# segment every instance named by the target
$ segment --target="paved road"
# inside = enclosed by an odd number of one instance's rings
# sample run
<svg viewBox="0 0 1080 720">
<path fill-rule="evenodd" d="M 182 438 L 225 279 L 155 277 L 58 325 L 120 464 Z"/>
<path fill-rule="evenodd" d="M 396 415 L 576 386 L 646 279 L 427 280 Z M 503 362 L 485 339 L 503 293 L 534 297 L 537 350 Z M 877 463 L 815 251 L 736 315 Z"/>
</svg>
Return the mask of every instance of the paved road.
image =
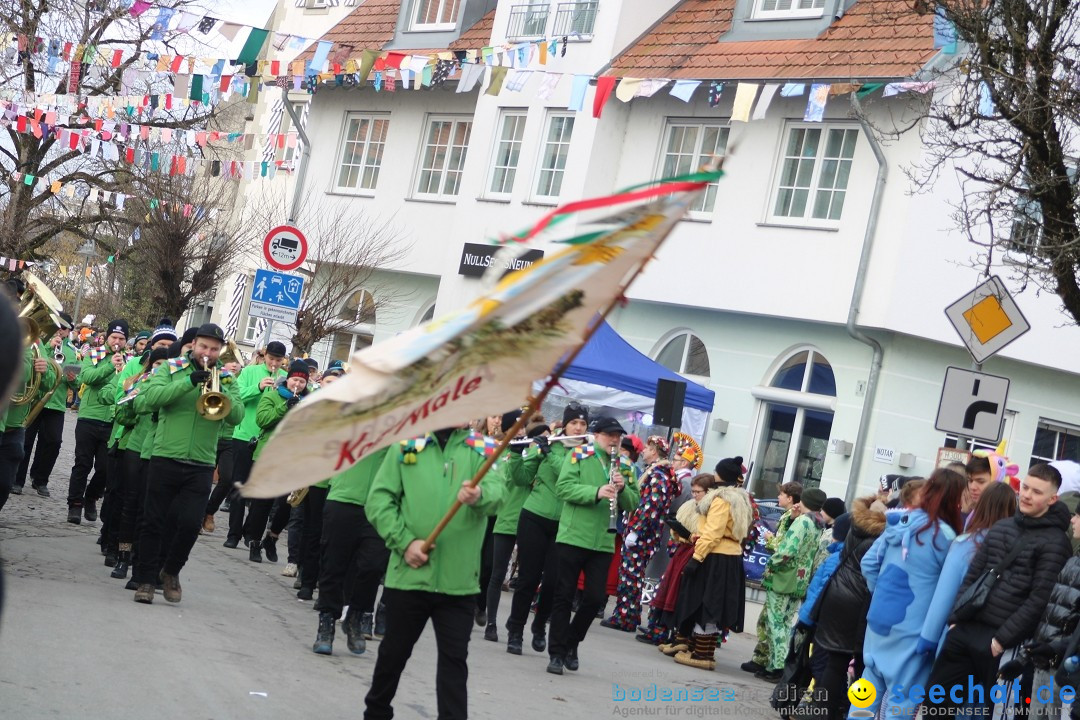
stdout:
<svg viewBox="0 0 1080 720">
<path fill-rule="evenodd" d="M 12 496 L 0 517 L 0 551 L 4 558 L 8 591 L 0 631 L 0 715 L 15 720 L 46 718 L 227 720 L 232 719 L 359 718 L 370 682 L 377 642 L 362 657 L 348 654 L 340 629 L 332 658 L 311 653 L 317 617 L 310 602 L 296 600 L 291 579 L 280 577 L 281 564 L 251 564 L 245 551 L 222 548 L 223 530 L 201 537 L 183 574 L 184 600 L 178 605 L 166 604 L 159 595 L 153 606 L 136 605 L 121 581 L 111 579 L 95 542 L 98 523 L 75 526 L 64 523 L 67 477 L 71 462 L 74 416 L 69 414 L 64 448 L 50 483 L 54 497 Z M 485 642 L 478 627 L 470 644 L 470 717 L 483 719 L 628 716 L 636 708 L 639 714 L 688 717 L 776 718 L 766 703 L 770 687 L 737 670 L 752 648 L 751 635 L 736 636 L 717 653 L 718 669 L 713 673 L 680 666 L 628 635 L 594 626 L 581 650 L 581 671 L 561 677 L 545 674 L 546 657 L 527 649 L 521 658 L 506 654 L 504 645 Z M 395 707 L 398 718 L 434 718 L 435 644 L 430 627 L 417 647 L 402 682 Z M 621 688 L 713 688 L 735 700 L 715 702 L 630 703 L 613 701 L 613 683 Z"/>
</svg>

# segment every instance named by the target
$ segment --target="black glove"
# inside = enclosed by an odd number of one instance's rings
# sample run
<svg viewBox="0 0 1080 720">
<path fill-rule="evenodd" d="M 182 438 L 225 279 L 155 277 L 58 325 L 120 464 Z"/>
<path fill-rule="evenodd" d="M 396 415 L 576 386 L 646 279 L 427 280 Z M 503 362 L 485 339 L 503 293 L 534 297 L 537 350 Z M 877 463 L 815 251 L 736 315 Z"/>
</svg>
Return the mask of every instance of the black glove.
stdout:
<svg viewBox="0 0 1080 720">
<path fill-rule="evenodd" d="M 291 408 L 298 404 L 301 398 L 297 395 L 294 395 L 287 399 L 286 400 L 286 407 Z"/>
<path fill-rule="evenodd" d="M 1025 668 L 1025 663 L 1018 659 L 1013 659 L 1000 666 L 998 670 L 997 676 L 1007 682 L 1011 681 L 1022 674 Z"/>
<path fill-rule="evenodd" d="M 690 577 L 695 574 L 702 563 L 695 558 L 691 558 L 683 569 L 682 573 L 683 577 Z"/>
<path fill-rule="evenodd" d="M 798 621 L 795 626 L 795 630 L 798 632 L 805 633 L 811 630 L 813 626 L 805 623 L 801 621 Z"/>
<path fill-rule="evenodd" d="M 191 382 L 195 387 L 199 387 L 208 382 L 211 376 L 210 372 L 205 370 L 196 370 L 191 373 L 190 378 Z"/>
<path fill-rule="evenodd" d="M 1046 643 L 1032 643 L 1026 647 L 1028 655 L 1034 659 L 1041 659 L 1049 662 L 1053 660 L 1058 653 L 1057 649 L 1052 644 Z"/>
<path fill-rule="evenodd" d="M 549 454 L 551 450 L 550 445 L 546 437 L 542 435 L 533 438 L 533 440 L 541 454 L 545 455 Z"/>
</svg>

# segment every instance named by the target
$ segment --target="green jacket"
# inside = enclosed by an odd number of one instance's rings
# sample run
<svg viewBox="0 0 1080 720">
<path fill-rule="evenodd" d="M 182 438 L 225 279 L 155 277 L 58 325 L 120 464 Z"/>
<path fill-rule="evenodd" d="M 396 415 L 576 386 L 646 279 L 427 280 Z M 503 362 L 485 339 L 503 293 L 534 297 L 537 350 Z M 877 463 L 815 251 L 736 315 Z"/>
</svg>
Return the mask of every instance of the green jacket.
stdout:
<svg viewBox="0 0 1080 720">
<path fill-rule="evenodd" d="M 233 432 L 233 440 L 247 441 L 260 435 L 261 430 L 256 419 L 257 409 L 262 393 L 258 385 L 262 379 L 271 376 L 265 364 L 246 366 L 241 372 L 238 379 L 238 396 L 245 409 L 243 421 L 236 426 Z M 285 377 L 285 371 L 281 369 L 275 374 L 275 378 Z"/>
<path fill-rule="evenodd" d="M 117 375 L 116 371 L 111 361 L 112 354 L 106 351 L 104 356 L 95 361 L 95 355 L 91 354 L 82 360 L 82 370 L 76 380 L 77 384 L 85 386 L 80 402 L 78 415 L 80 419 L 88 419 L 111 423 L 114 417 L 115 407 L 114 403 L 103 402 L 99 396 L 107 383 Z M 111 396 L 106 395 L 106 400 Z"/>
<path fill-rule="evenodd" d="M 253 459 L 258 459 L 264 447 L 272 435 L 274 430 L 283 418 L 290 408 L 286 405 L 286 399 L 282 397 L 276 388 L 264 390 L 257 404 L 255 414 L 256 422 L 260 430 L 258 443 L 253 454 Z"/>
<path fill-rule="evenodd" d="M 521 509 L 530 493 L 531 475 L 521 462 L 512 462 L 511 458 L 522 459 L 522 452 L 510 449 L 499 462 L 506 484 L 506 491 L 500 508 L 496 517 L 493 533 L 504 535 L 516 536 Z"/>
<path fill-rule="evenodd" d="M 45 406 L 46 409 L 57 410 L 63 412 L 67 410 L 67 396 L 69 390 L 78 391 L 78 385 L 76 381 L 69 382 L 63 375 L 61 366 L 61 380 L 55 391 Z M 64 361 L 60 365 L 74 365 L 76 361 L 76 352 L 69 342 L 63 341 L 60 349 L 64 356 Z M 56 351 L 49 344 L 42 344 L 41 349 L 44 358 L 53 358 Z"/>
<path fill-rule="evenodd" d="M 614 553 L 614 534 L 608 531 L 610 523 L 610 501 L 596 498 L 600 487 L 609 483 L 609 455 L 597 451 L 592 443 L 573 449 L 561 470 L 556 483 L 556 494 L 565 502 L 560 519 L 556 542 L 601 552 Z M 623 489 L 618 495 L 618 507 L 628 512 L 636 509 L 639 503 L 639 492 L 632 467 L 628 460 L 620 463 L 620 471 L 625 483 Z"/>
<path fill-rule="evenodd" d="M 773 554 L 769 558 L 762 579 L 762 586 L 768 590 L 778 594 L 791 595 L 797 598 L 803 598 L 810 583 L 814 558 L 817 552 L 821 528 L 810 515 L 803 514 L 793 519 L 782 536 Z"/>
<path fill-rule="evenodd" d="M 38 394 L 32 400 L 22 405 L 15 405 L 9 402 L 3 420 L 3 431 L 11 430 L 22 427 L 26 417 L 32 407 L 40 396 L 40 385 Z M 21 392 L 24 388 L 25 384 L 31 380 L 34 358 L 31 348 L 26 348 L 23 354 L 23 371 L 22 378 L 16 385 L 16 392 Z M 46 386 L 50 377 L 47 373 L 42 379 L 41 386 Z"/>
<path fill-rule="evenodd" d="M 571 449 L 561 442 L 552 442 L 547 456 L 533 446 L 523 461 L 526 469 L 532 468 L 534 480 L 531 492 L 522 507 L 531 513 L 550 520 L 559 520 L 563 507 L 563 503 L 556 493 L 556 483 L 566 459 L 570 455 Z"/>
<path fill-rule="evenodd" d="M 499 471 L 492 470 L 481 481 L 482 498 L 474 505 L 462 507 L 439 536 L 426 564 L 418 569 L 411 568 L 404 560 L 404 552 L 412 541 L 426 538 L 455 501 L 463 482 L 473 477 L 485 460 L 483 436 L 466 430 L 456 430 L 449 438 L 444 450 L 432 435 L 392 445 L 374 478 L 365 508 L 367 517 L 385 542 L 391 554 L 385 580 L 386 587 L 404 590 L 416 590 L 455 595 L 473 595 L 479 593 L 481 552 L 489 516 L 497 512 L 503 497 L 505 481 Z"/>
<path fill-rule="evenodd" d="M 366 505 L 372 482 L 387 453 L 388 448 L 383 448 L 356 463 L 346 470 L 332 477 L 329 481 L 329 489 L 327 500 L 358 505 L 362 506 Z"/>
<path fill-rule="evenodd" d="M 191 383 L 190 378 L 195 369 L 188 356 L 161 365 L 134 400 L 137 413 L 157 413 L 158 421 L 151 452 L 152 457 L 163 457 L 210 466 L 216 465 L 217 447 L 221 421 L 236 425 L 244 416 L 244 407 L 236 395 L 234 383 L 223 385 L 221 390 L 232 399 L 231 411 L 223 421 L 206 420 L 196 412 L 196 401 L 201 391 Z"/>
</svg>

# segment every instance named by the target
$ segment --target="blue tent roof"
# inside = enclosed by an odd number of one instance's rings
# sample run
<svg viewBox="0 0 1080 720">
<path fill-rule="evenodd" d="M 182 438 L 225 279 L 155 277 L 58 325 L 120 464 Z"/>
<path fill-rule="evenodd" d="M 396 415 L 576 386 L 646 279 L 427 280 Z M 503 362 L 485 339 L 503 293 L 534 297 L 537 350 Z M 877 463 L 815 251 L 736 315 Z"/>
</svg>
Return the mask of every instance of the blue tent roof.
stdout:
<svg viewBox="0 0 1080 720">
<path fill-rule="evenodd" d="M 685 406 L 709 412 L 713 410 L 715 395 L 713 391 L 689 380 L 659 364 L 638 351 L 619 335 L 608 323 L 603 322 L 563 376 L 569 379 L 587 382 L 630 392 L 647 397 L 655 397 L 656 381 L 660 378 L 687 382 Z"/>
</svg>

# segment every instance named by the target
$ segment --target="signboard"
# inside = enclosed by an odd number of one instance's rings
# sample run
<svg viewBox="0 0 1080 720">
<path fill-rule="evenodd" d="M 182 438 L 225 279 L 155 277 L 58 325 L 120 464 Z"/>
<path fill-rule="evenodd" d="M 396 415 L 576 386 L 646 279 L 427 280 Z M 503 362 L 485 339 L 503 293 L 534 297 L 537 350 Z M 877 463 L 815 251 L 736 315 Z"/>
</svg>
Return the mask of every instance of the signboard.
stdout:
<svg viewBox="0 0 1080 720">
<path fill-rule="evenodd" d="M 938 430 L 959 436 L 970 437 L 992 443 L 999 442 L 1003 426 L 1006 402 L 1010 383 L 1009 379 L 949 366 L 945 378 L 935 426 Z"/>
<path fill-rule="evenodd" d="M 249 309 L 249 316 L 265 318 L 270 320 L 294 324 L 302 295 L 304 277 L 260 269 L 256 271 L 252 288 Z"/>
<path fill-rule="evenodd" d="M 945 313 L 976 362 L 980 364 L 1029 330 L 1030 326 L 1000 279 L 994 276 L 948 307 Z"/>
<path fill-rule="evenodd" d="M 877 446 L 874 453 L 874 461 L 877 462 L 887 464 L 893 464 L 895 457 L 895 451 L 894 449 Z"/>
<path fill-rule="evenodd" d="M 965 465 L 971 460 L 971 453 L 965 450 L 942 447 L 937 452 L 935 467 L 940 469 L 948 467 L 951 463 L 958 462 Z"/>
<path fill-rule="evenodd" d="M 460 275 L 471 277 L 480 277 L 486 272 L 492 263 L 496 254 L 501 250 L 503 246 L 464 243 L 458 271 Z M 516 257 L 508 258 L 505 267 L 507 273 L 529 267 L 544 257 L 543 250 L 532 249 Z"/>
<path fill-rule="evenodd" d="M 283 271 L 293 270 L 300 266 L 305 259 L 308 252 L 307 240 L 300 230 L 292 226 L 283 225 L 274 228 L 264 237 L 263 250 L 264 258 L 273 267 Z"/>
</svg>

